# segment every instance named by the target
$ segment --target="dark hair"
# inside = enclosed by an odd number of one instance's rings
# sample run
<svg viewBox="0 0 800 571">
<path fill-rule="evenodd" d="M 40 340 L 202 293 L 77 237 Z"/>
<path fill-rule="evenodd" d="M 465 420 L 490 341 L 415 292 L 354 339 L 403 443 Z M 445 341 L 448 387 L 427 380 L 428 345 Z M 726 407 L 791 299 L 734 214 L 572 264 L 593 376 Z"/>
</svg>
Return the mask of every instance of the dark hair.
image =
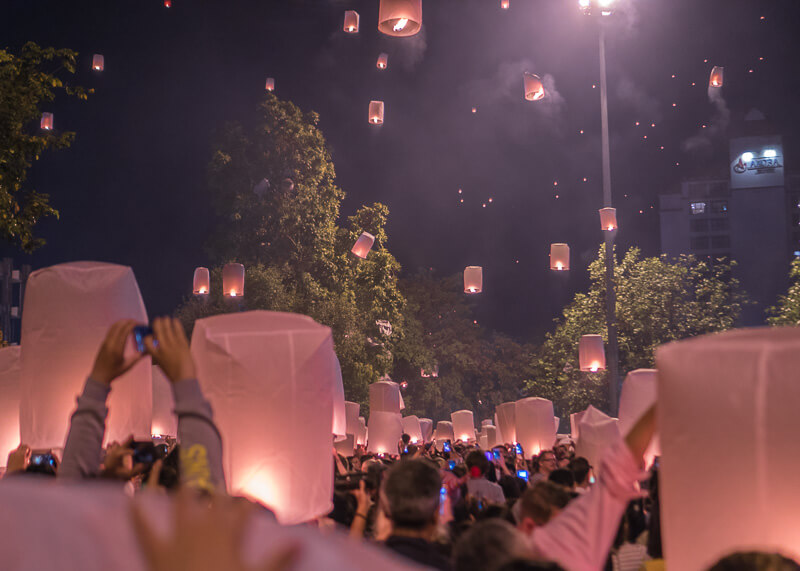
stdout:
<svg viewBox="0 0 800 571">
<path fill-rule="evenodd" d="M 503 565 L 496 570 L 499 571 L 563 571 L 562 567 L 555 563 L 537 561 L 526 559 L 515 559 Z"/>
<path fill-rule="evenodd" d="M 454 548 L 453 556 L 455 569 L 459 571 L 484 571 L 497 569 L 521 556 L 520 548 L 524 549 L 525 543 L 516 529 L 506 521 L 494 518 L 477 522 L 461 536 Z"/>
<path fill-rule="evenodd" d="M 474 467 L 477 467 L 482 475 L 486 474 L 491 466 L 490 462 L 486 458 L 483 452 L 479 450 L 474 450 L 466 456 L 465 462 L 470 470 Z"/>
<path fill-rule="evenodd" d="M 796 571 L 800 570 L 800 564 L 795 561 L 776 553 L 754 552 L 737 552 L 729 555 L 721 559 L 707 570 L 709 571 Z"/>
<path fill-rule="evenodd" d="M 389 518 L 396 528 L 421 529 L 435 520 L 436 511 L 439 506 L 439 495 L 442 483 L 438 470 L 425 460 L 408 460 L 395 464 L 388 472 L 384 482 L 383 493 L 386 502 L 385 509 Z"/>
<path fill-rule="evenodd" d="M 576 457 L 569 461 L 568 469 L 573 473 L 575 483 L 578 484 L 585 483 L 591 467 L 587 459 L 583 457 Z"/>
<path fill-rule="evenodd" d="M 411 439 L 410 435 L 403 433 L 401 437 L 401 439 L 405 446 L 409 444 Z"/>
<path fill-rule="evenodd" d="M 567 488 L 571 488 L 575 485 L 575 480 L 573 474 L 570 470 L 561 468 L 562 469 L 557 469 L 551 472 L 548 477 L 548 480 L 555 483 Z"/>
<path fill-rule="evenodd" d="M 520 520 L 525 517 L 530 517 L 538 526 L 545 525 L 552 518 L 554 509 L 563 509 L 571 499 L 569 492 L 564 487 L 549 481 L 540 481 L 530 488 L 527 488 L 520 499 Z"/>
</svg>

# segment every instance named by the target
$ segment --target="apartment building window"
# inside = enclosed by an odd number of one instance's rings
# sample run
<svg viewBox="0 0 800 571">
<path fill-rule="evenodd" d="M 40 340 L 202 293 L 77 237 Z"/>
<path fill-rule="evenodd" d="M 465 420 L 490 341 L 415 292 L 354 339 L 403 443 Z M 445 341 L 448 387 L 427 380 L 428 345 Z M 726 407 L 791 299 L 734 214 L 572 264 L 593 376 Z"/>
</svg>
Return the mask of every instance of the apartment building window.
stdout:
<svg viewBox="0 0 800 571">
<path fill-rule="evenodd" d="M 726 213 L 728 209 L 728 202 L 724 200 L 716 200 L 711 202 L 711 212 L 718 213 Z"/>
<path fill-rule="evenodd" d="M 699 233 L 708 232 L 709 228 L 709 219 L 697 219 L 695 220 L 690 220 L 690 231 L 694 233 Z"/>
<path fill-rule="evenodd" d="M 720 218 L 716 219 L 710 219 L 710 230 L 718 232 L 721 231 L 725 231 L 729 230 L 729 220 L 726 218 Z"/>
<path fill-rule="evenodd" d="M 690 238 L 690 246 L 692 250 L 705 250 L 709 249 L 709 245 L 710 241 L 708 236 L 695 236 Z"/>
<path fill-rule="evenodd" d="M 711 236 L 711 248 L 716 250 L 721 249 L 730 249 L 730 237 L 727 235 L 720 235 L 716 236 Z"/>
<path fill-rule="evenodd" d="M 690 206 L 691 206 L 691 215 L 705 214 L 707 211 L 707 202 L 692 202 Z"/>
</svg>

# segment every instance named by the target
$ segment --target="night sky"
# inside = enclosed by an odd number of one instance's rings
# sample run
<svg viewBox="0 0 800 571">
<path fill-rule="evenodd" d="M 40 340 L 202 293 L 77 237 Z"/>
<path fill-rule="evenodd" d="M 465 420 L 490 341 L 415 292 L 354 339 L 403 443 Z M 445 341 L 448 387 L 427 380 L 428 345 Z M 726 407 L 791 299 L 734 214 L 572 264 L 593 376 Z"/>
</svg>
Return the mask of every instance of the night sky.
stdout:
<svg viewBox="0 0 800 571">
<path fill-rule="evenodd" d="M 29 257 L 5 245 L 0 251 L 36 268 L 65 261 L 100 260 L 133 266 L 150 315 L 170 313 L 190 290 L 193 267 L 209 264 L 203 247 L 213 219 L 205 177 L 217 130 L 227 120 L 252 121 L 267 77 L 275 77 L 277 95 L 321 115 L 320 125 L 332 150 L 339 185 L 347 192 L 341 217 L 351 215 L 361 204 L 381 201 L 390 207 L 389 246 L 408 274 L 428 266 L 447 276 L 473 264 L 484 266 L 484 289 L 475 306 L 481 324 L 521 338 L 538 339 L 575 292 L 587 285 L 586 265 L 602 240 L 597 211 L 601 205 L 598 20 L 581 15 L 576 0 L 511 0 L 510 10 L 501 10 L 499 0 L 423 0 L 423 32 L 412 38 L 388 38 L 377 31 L 378 0 L 175 0 L 169 9 L 159 0 L 8 0 L 0 22 L 2 46 L 15 50 L 27 41 L 80 51 L 80 70 L 70 81 L 97 89 L 87 103 L 60 98 L 42 109 L 55 113 L 55 129 L 78 132 L 72 149 L 46 154 L 31 172 L 30 183 L 50 196 L 62 219 L 45 221 L 38 229 L 49 244 Z M 648 256 L 659 254 L 658 194 L 676 190 L 683 177 L 727 174 L 727 135 L 750 108 L 760 108 L 783 135 L 789 173 L 797 152 L 799 75 L 797 27 L 800 5 L 796 0 L 633 0 L 620 3 L 619 12 L 607 20 L 613 195 L 621 227 L 617 243 L 624 249 L 638 244 Z M 549 243 L 564 241 L 571 245 L 573 271 L 559 276 L 548 270 Z M 706 88 L 712 65 L 725 66 L 724 109 L 710 103 Z M 522 72 L 540 74 L 549 93 L 541 102 L 523 100 Z M 376 128 L 366 121 L 369 100 L 385 100 L 385 125 Z M 362 15 L 359 35 L 342 32 L 343 12 L 353 8 Z M 90 70 L 93 53 L 105 55 L 105 71 Z M 375 68 L 379 52 L 390 54 L 386 72 Z"/>
</svg>

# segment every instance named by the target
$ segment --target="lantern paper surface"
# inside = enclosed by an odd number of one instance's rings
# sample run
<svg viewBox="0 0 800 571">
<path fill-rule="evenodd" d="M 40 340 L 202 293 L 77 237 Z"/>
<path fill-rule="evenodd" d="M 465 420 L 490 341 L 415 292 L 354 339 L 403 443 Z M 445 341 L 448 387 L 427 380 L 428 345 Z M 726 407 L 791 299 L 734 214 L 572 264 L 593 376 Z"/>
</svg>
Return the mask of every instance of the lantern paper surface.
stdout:
<svg viewBox="0 0 800 571">
<path fill-rule="evenodd" d="M 421 429 L 420 419 L 416 416 L 407 416 L 402 418 L 403 428 L 403 432 L 411 437 L 411 442 L 416 444 L 417 443 L 423 443 L 423 437 Z"/>
<path fill-rule="evenodd" d="M 800 369 L 800 327 L 778 327 L 735 330 L 663 345 L 655 352 L 658 375 L 658 422 L 661 439 L 661 516 L 665 555 L 670 561 L 670 568 L 690 570 L 705 569 L 724 554 L 741 549 L 779 552 L 800 561 L 800 495 L 797 491 L 797 474 L 800 467 L 799 418 L 800 386 L 797 380 Z M 694 458 L 690 466 L 685 458 Z"/>
<path fill-rule="evenodd" d="M 493 420 L 489 419 L 483 419 L 481 422 L 481 426 L 493 425 Z"/>
<path fill-rule="evenodd" d="M 488 439 L 487 435 L 483 433 L 479 433 L 477 439 L 478 447 L 482 449 L 483 450 L 487 450 L 491 448 L 488 444 Z"/>
<path fill-rule="evenodd" d="M 347 457 L 351 457 L 354 455 L 355 445 L 355 435 L 351 434 L 347 434 L 345 438 L 338 440 L 334 443 L 334 447 L 337 453 L 343 456 Z"/>
<path fill-rule="evenodd" d="M 368 427 L 368 451 L 373 453 L 384 454 L 397 454 L 398 450 L 398 445 L 403 433 L 403 423 L 401 414 L 398 412 L 389 412 L 375 411 L 371 410 L 370 413 Z"/>
<path fill-rule="evenodd" d="M 368 254 L 372 247 L 375 239 L 373 235 L 367 232 L 363 232 L 354 245 L 351 251 L 354 255 L 363 259 L 367 258 Z"/>
<path fill-rule="evenodd" d="M 618 228 L 617 223 L 616 213 L 616 209 L 608 207 L 599 210 L 599 213 L 601 225 L 601 229 L 605 231 L 612 231 Z"/>
<path fill-rule="evenodd" d="M 579 437 L 580 432 L 579 427 L 580 420 L 585 412 L 585 411 L 570 414 L 570 425 L 571 431 L 570 433 L 573 440 L 577 441 Z"/>
<path fill-rule="evenodd" d="M 482 290 L 482 266 L 469 266 L 465 268 L 463 277 L 464 281 L 464 289 L 465 293 L 480 293 Z"/>
<path fill-rule="evenodd" d="M 378 58 L 376 64 L 378 69 L 384 70 L 387 69 L 388 65 L 388 54 L 386 53 L 381 53 Z"/>
<path fill-rule="evenodd" d="M 424 442 L 430 442 L 433 438 L 433 420 L 426 418 L 421 418 L 419 419 L 421 431 L 423 438 Z"/>
<path fill-rule="evenodd" d="M 556 243 L 551 244 L 550 255 L 550 270 L 565 271 L 570 269 L 569 263 L 570 261 L 570 253 L 568 245 L 563 243 Z"/>
<path fill-rule="evenodd" d="M 347 10 L 344 14 L 344 23 L 343 28 L 345 32 L 352 33 L 357 33 L 359 30 L 359 23 L 360 17 L 357 11 L 351 10 Z"/>
<path fill-rule="evenodd" d="M 223 292 L 226 297 L 242 297 L 244 294 L 245 270 L 243 265 L 238 263 L 227 263 L 223 268 Z"/>
<path fill-rule="evenodd" d="M 20 406 L 20 346 L 11 346 L 0 349 L 0 466 L 6 466 L 8 454 L 20 444 L 19 410 Z"/>
<path fill-rule="evenodd" d="M 594 334 L 582 335 L 579 342 L 579 355 L 580 371 L 595 372 L 606 369 L 605 351 L 602 336 Z"/>
<path fill-rule="evenodd" d="M 199 267 L 194 270 L 193 285 L 193 294 L 198 295 L 208 295 L 210 291 L 210 274 L 208 268 L 203 267 Z"/>
<path fill-rule="evenodd" d="M 392 36 L 401 37 L 412 36 L 419 32 L 422 24 L 422 0 L 380 0 L 378 29 L 383 33 Z"/>
<path fill-rule="evenodd" d="M 501 0 L 501 8 L 506 10 L 509 9 L 510 5 L 510 0 Z"/>
<path fill-rule="evenodd" d="M 268 91 L 273 92 L 275 88 L 275 79 L 270 77 L 266 79 L 265 88 Z"/>
<path fill-rule="evenodd" d="M 576 455 L 585 457 L 597 472 L 600 467 L 600 462 L 604 453 L 621 438 L 618 426 L 618 420 L 607 415 L 590 405 L 583 414 L 579 422 L 579 436 L 576 446 Z"/>
<path fill-rule="evenodd" d="M 384 103 L 385 102 L 381 101 L 374 100 L 369 102 L 369 122 L 372 124 L 379 125 L 384 122 Z"/>
<path fill-rule="evenodd" d="M 487 447 L 492 448 L 503 443 L 498 440 L 498 435 L 496 427 L 491 425 L 484 425 L 484 432 L 487 438 Z"/>
<path fill-rule="evenodd" d="M 560 418 L 556 416 L 555 415 L 553 419 L 554 423 L 554 427 L 557 434 L 560 424 Z"/>
<path fill-rule="evenodd" d="M 715 88 L 719 88 L 723 86 L 724 68 L 720 66 L 714 66 L 710 75 L 709 82 L 709 87 Z"/>
<path fill-rule="evenodd" d="M 367 442 L 367 437 L 368 433 L 366 421 L 364 417 L 358 417 L 359 425 L 359 429 L 357 434 L 356 443 L 357 445 L 366 446 Z"/>
<path fill-rule="evenodd" d="M 516 423 L 516 402 L 509 402 L 496 406 L 497 426 L 501 433 L 504 443 L 513 443 L 517 442 Z"/>
<path fill-rule="evenodd" d="M 516 401 L 515 406 L 515 421 L 517 441 L 521 444 L 525 458 L 529 459 L 543 450 L 552 449 L 555 439 L 556 432 L 553 422 L 553 406 L 551 401 L 537 397 L 530 397 Z"/>
<path fill-rule="evenodd" d="M 164 374 L 160 367 L 156 366 L 152 366 L 152 419 L 150 432 L 154 435 L 165 435 L 177 437 L 177 418 L 174 412 L 174 397 L 171 383 Z"/>
<path fill-rule="evenodd" d="M 359 418 L 360 410 L 360 404 L 348 401 L 345 401 L 346 419 L 346 433 L 358 435 L 358 432 L 360 428 Z"/>
<path fill-rule="evenodd" d="M 391 381 L 378 381 L 369 385 L 369 390 L 370 412 L 375 411 L 399 413 L 401 409 L 401 398 L 399 385 Z"/>
<path fill-rule="evenodd" d="M 92 68 L 97 71 L 102 71 L 104 68 L 104 56 L 99 54 L 94 54 L 92 62 Z"/>
<path fill-rule="evenodd" d="M 467 410 L 461 410 L 451 413 L 451 418 L 453 430 L 456 439 L 464 441 L 472 441 L 476 440 L 473 411 Z"/>
<path fill-rule="evenodd" d="M 331 431 L 337 382 L 331 330 L 304 315 L 265 311 L 251 311 L 219 315 L 198 320 L 195 325 L 191 347 L 201 385 L 213 409 L 224 443 L 223 461 L 230 492 L 252 497 L 273 509 L 282 524 L 291 525 L 311 520 L 330 511 L 332 494 Z"/>
<path fill-rule="evenodd" d="M 334 377 L 333 392 L 333 411 L 332 434 L 338 439 L 345 439 L 347 424 L 345 398 L 340 364 L 338 358 L 334 352 L 333 356 L 335 376 Z"/>
<path fill-rule="evenodd" d="M 638 369 L 628 373 L 622 386 L 619 404 L 619 427 L 620 433 L 624 438 L 634 425 L 648 409 L 656 403 L 657 383 L 657 371 L 653 369 Z M 652 465 L 654 458 L 660 455 L 660 444 L 657 432 L 653 438 L 645 454 L 645 462 L 646 466 Z"/>
<path fill-rule="evenodd" d="M 541 99 L 546 95 L 542 81 L 539 76 L 531 73 L 525 72 L 524 75 L 524 91 L 525 99 L 531 101 L 536 101 Z"/>
<path fill-rule="evenodd" d="M 40 128 L 44 130 L 52 130 L 54 121 L 53 120 L 53 114 L 48 112 L 42 113 L 40 124 Z"/>
<path fill-rule="evenodd" d="M 453 426 L 452 422 L 448 421 L 438 421 L 436 428 L 436 439 L 442 441 L 446 440 L 455 441 Z"/>
<path fill-rule="evenodd" d="M 122 319 L 133 319 L 140 323 L 148 323 L 145 308 L 131 267 L 94 262 L 74 262 L 47 267 L 33 272 L 28 279 L 22 323 L 21 345 L 26 348 L 21 354 L 21 382 L 20 429 L 22 441 L 34 448 L 61 448 L 65 440 L 71 415 L 93 365 L 98 349 L 112 324 Z M 152 410 L 152 383 L 150 358 L 145 358 L 114 382 L 108 402 L 109 416 L 107 420 L 106 441 L 123 441 L 131 433 L 137 438 L 149 438 Z"/>
</svg>

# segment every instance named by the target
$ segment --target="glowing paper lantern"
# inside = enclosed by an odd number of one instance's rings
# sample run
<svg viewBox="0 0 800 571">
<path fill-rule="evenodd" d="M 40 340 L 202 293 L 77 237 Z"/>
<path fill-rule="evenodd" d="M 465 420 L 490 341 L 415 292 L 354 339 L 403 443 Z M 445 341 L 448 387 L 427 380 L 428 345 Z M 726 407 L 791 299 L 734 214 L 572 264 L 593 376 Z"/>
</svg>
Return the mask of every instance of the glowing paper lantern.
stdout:
<svg viewBox="0 0 800 571">
<path fill-rule="evenodd" d="M 275 88 L 275 79 L 271 77 L 270 77 L 266 79 L 266 82 L 265 87 L 266 91 L 273 92 Z"/>
<path fill-rule="evenodd" d="M 501 0 L 501 8 L 505 10 L 509 9 L 510 5 L 510 0 Z"/>
<path fill-rule="evenodd" d="M 42 114 L 40 125 L 41 130 L 53 130 L 53 114 L 48 112 Z"/>
<path fill-rule="evenodd" d="M 359 23 L 360 17 L 357 11 L 351 10 L 347 10 L 344 14 L 344 23 L 343 28 L 345 32 L 350 33 L 358 33 L 359 29 Z"/>
<path fill-rule="evenodd" d="M 367 232 L 363 232 L 357 240 L 350 252 L 363 259 L 366 259 L 374 243 L 375 239 L 373 235 Z"/>
<path fill-rule="evenodd" d="M 582 417 L 585 411 L 570 414 L 570 426 L 571 430 L 570 434 L 573 440 L 576 441 L 579 439 L 579 424 Z"/>
<path fill-rule="evenodd" d="M 122 319 L 132 319 L 145 324 L 149 320 L 131 267 L 94 262 L 76 262 L 52 266 L 32 272 L 27 283 L 22 324 L 21 345 L 26 349 L 21 353 L 20 434 L 22 441 L 34 448 L 59 448 L 63 446 L 75 403 L 93 366 L 98 349 L 112 324 Z M 122 441 L 132 433 L 137 439 L 148 438 L 151 433 L 152 397 L 151 365 L 148 359 L 143 359 L 132 369 L 115 381 L 108 401 L 109 415 L 107 420 L 106 441 Z"/>
<path fill-rule="evenodd" d="M 449 440 L 453 442 L 455 441 L 453 426 L 452 422 L 448 421 L 439 421 L 436 426 L 436 435 L 435 437 L 437 441 Z"/>
<path fill-rule="evenodd" d="M 476 440 L 473 411 L 468 410 L 462 410 L 451 413 L 451 418 L 454 436 L 459 440 L 466 442 Z"/>
<path fill-rule="evenodd" d="M 368 433 L 367 428 L 366 421 L 364 417 L 358 417 L 359 427 L 356 439 L 356 444 L 362 446 L 366 446 L 367 442 L 367 435 Z"/>
<path fill-rule="evenodd" d="M 433 420 L 426 418 L 419 418 L 420 427 L 424 442 L 430 442 L 433 438 Z"/>
<path fill-rule="evenodd" d="M 335 352 L 332 356 L 334 363 L 333 396 L 333 419 L 331 432 L 336 437 L 335 440 L 340 440 L 345 438 L 347 433 L 346 428 L 347 428 L 346 409 L 343 382 L 340 364 Z"/>
<path fill-rule="evenodd" d="M 498 438 L 498 432 L 496 427 L 492 425 L 484 425 L 484 433 L 487 439 L 487 443 L 486 444 L 487 448 L 492 448 L 498 445 L 501 445 L 502 443 Z"/>
<path fill-rule="evenodd" d="M 709 87 L 715 88 L 719 88 L 723 86 L 724 67 L 718 66 L 714 66 L 711 72 L 709 80 Z"/>
<path fill-rule="evenodd" d="M 621 438 L 618 426 L 618 420 L 607 415 L 590 405 L 583 414 L 579 422 L 579 437 L 576 446 L 576 455 L 585 457 L 597 471 L 601 464 L 600 462 L 604 453 Z"/>
<path fill-rule="evenodd" d="M 20 444 L 20 426 L 19 422 L 20 400 L 20 346 L 11 346 L 0 349 L 0 466 L 6 466 L 8 454 Z"/>
<path fill-rule="evenodd" d="M 612 231 L 618 229 L 616 214 L 616 209 L 608 207 L 599 210 L 600 219 L 601 225 L 602 230 L 607 231 Z"/>
<path fill-rule="evenodd" d="M 228 263 L 223 268 L 223 290 L 224 296 L 234 298 L 244 296 L 245 270 L 243 265 L 239 263 Z"/>
<path fill-rule="evenodd" d="M 545 94 L 543 83 L 539 76 L 531 73 L 525 72 L 523 76 L 524 80 L 524 91 L 525 99 L 531 101 L 536 101 L 544 98 Z"/>
<path fill-rule="evenodd" d="M 482 266 L 469 266 L 465 268 L 463 276 L 464 282 L 464 289 L 465 293 L 480 293 L 482 290 Z"/>
<path fill-rule="evenodd" d="M 552 243 L 550 249 L 550 270 L 565 271 L 570 269 L 570 254 L 569 245 L 562 243 Z"/>
<path fill-rule="evenodd" d="M 371 124 L 378 125 L 383 124 L 384 120 L 384 101 L 379 101 L 374 100 L 369 102 L 369 121 Z"/>
<path fill-rule="evenodd" d="M 194 270 L 193 285 L 193 295 L 208 295 L 210 291 L 210 274 L 208 268 L 203 267 L 199 267 Z"/>
<path fill-rule="evenodd" d="M 379 381 L 369 385 L 369 392 L 370 412 L 377 411 L 399 413 L 401 409 L 401 398 L 399 385 L 391 381 Z"/>
<path fill-rule="evenodd" d="M 579 342 L 579 362 L 581 371 L 595 372 L 606 369 L 606 363 L 604 346 L 602 336 L 594 334 L 582 335 Z"/>
<path fill-rule="evenodd" d="M 104 68 L 104 56 L 99 54 L 94 54 L 92 62 L 92 69 L 96 71 L 102 71 Z"/>
<path fill-rule="evenodd" d="M 411 437 L 411 443 L 423 443 L 423 438 L 420 420 L 417 416 L 407 416 L 402 418 L 403 432 Z"/>
<path fill-rule="evenodd" d="M 619 417 L 619 429 L 622 436 L 626 436 L 638 419 L 652 406 L 656 403 L 657 383 L 657 371 L 653 369 L 638 369 L 628 373 L 622 386 L 620 397 L 618 413 Z M 645 462 L 647 466 L 651 465 L 655 457 L 660 455 L 660 446 L 658 436 L 655 434 L 645 454 Z"/>
<path fill-rule="evenodd" d="M 370 412 L 368 427 L 368 451 L 372 453 L 383 454 L 397 454 L 398 450 L 397 446 L 403 434 L 403 423 L 401 414 L 397 412 L 376 411 L 372 410 Z"/>
<path fill-rule="evenodd" d="M 172 0 L 164 0 L 164 6 L 167 8 L 171 8 L 172 6 Z"/>
<path fill-rule="evenodd" d="M 555 440 L 556 430 L 553 424 L 553 407 L 552 402 L 546 399 L 535 397 L 531 397 L 515 401 L 515 424 L 517 441 L 521 444 L 525 458 L 529 459 L 543 450 L 552 449 Z"/>
<path fill-rule="evenodd" d="M 422 0 L 380 0 L 378 29 L 383 33 L 390 36 L 401 37 L 405 37 L 414 35 L 419 32 L 422 24 Z"/>
<path fill-rule="evenodd" d="M 360 408 L 360 404 L 353 402 L 345 401 L 346 419 L 346 433 L 358 435 L 360 427 L 359 418 Z"/>
<path fill-rule="evenodd" d="M 196 321 L 191 346 L 202 388 L 213 409 L 216 422 L 224 441 L 223 462 L 230 492 L 253 497 L 274 510 L 280 523 L 291 525 L 311 520 L 330 511 L 332 492 L 331 432 L 336 392 L 336 371 L 331 330 L 304 315 L 266 311 L 252 311 L 218 315 Z"/>
<path fill-rule="evenodd" d="M 388 65 L 388 54 L 386 53 L 381 53 L 378 58 L 377 61 L 377 65 L 376 63 L 378 69 L 383 70 L 387 69 Z"/>
<path fill-rule="evenodd" d="M 490 419 L 485 419 L 481 421 L 481 427 L 489 425 L 493 425 L 493 421 Z"/>
<path fill-rule="evenodd" d="M 150 431 L 153 435 L 177 436 L 177 418 L 174 412 L 175 405 L 172 384 L 166 377 L 160 367 L 156 366 L 152 366 L 151 374 L 152 376 L 152 419 Z"/>
<path fill-rule="evenodd" d="M 508 402 L 497 406 L 496 409 L 497 420 L 496 425 L 500 431 L 503 439 L 505 443 L 513 443 L 517 442 L 516 425 L 516 402 Z"/>
<path fill-rule="evenodd" d="M 338 454 L 347 457 L 351 457 L 354 455 L 355 447 L 355 435 L 351 434 L 347 434 L 345 438 L 338 440 L 334 443 L 334 448 Z"/>
<path fill-rule="evenodd" d="M 553 420 L 556 433 L 558 433 L 558 430 L 560 426 L 560 418 L 556 416 L 554 416 Z"/>
</svg>

